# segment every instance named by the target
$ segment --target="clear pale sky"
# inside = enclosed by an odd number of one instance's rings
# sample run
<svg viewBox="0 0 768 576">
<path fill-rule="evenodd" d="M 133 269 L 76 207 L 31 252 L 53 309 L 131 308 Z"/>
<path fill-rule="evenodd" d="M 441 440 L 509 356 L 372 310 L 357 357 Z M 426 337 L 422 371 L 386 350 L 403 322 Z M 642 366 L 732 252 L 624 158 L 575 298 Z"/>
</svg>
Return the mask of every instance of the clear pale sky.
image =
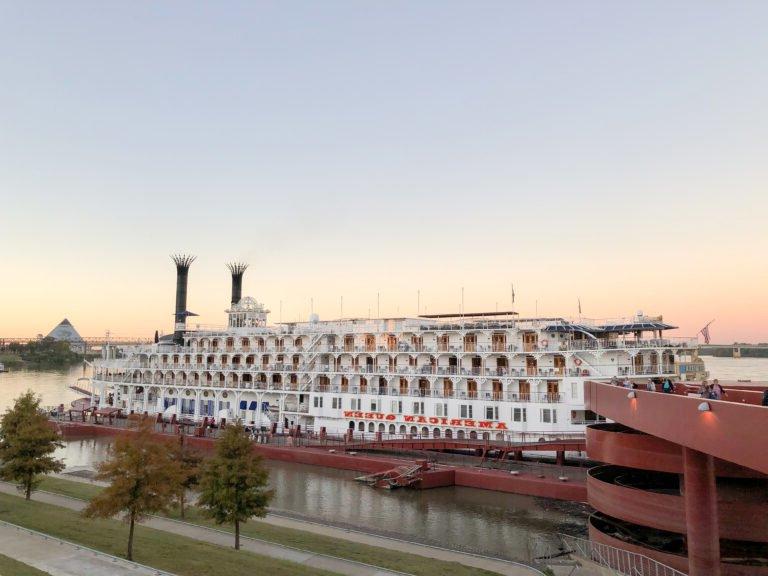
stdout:
<svg viewBox="0 0 768 576">
<path fill-rule="evenodd" d="M 48 331 L 66 316 L 83 335 L 143 335 L 172 330 L 175 271 L 167 255 L 180 250 L 198 255 L 190 273 L 189 307 L 205 323 L 222 324 L 229 297 L 228 259 L 248 261 L 243 292 L 258 298 L 284 320 L 307 318 L 310 297 L 322 319 L 338 316 L 341 295 L 346 316 L 376 314 L 376 293 L 381 292 L 381 315 L 415 314 L 418 289 L 427 312 L 457 311 L 464 286 L 466 311 L 507 308 L 514 282 L 518 312 L 575 316 L 579 297 L 586 318 L 626 316 L 640 309 L 680 326 L 680 335 L 694 335 L 710 318 L 715 341 L 768 341 L 768 33 L 768 2 L 454 2 L 441 0 L 410 2 L 2 2 L 0 14 L 0 336 L 25 336 Z"/>
</svg>

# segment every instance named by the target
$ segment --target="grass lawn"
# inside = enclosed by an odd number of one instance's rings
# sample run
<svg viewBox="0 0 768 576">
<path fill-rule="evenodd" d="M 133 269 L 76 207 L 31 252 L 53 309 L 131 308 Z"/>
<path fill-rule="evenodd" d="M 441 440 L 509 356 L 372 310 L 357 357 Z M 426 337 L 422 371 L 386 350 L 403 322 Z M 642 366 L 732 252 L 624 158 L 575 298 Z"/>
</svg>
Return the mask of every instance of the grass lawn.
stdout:
<svg viewBox="0 0 768 576">
<path fill-rule="evenodd" d="M 103 488 L 97 485 L 88 484 L 81 482 L 62 479 L 54 477 L 44 477 L 38 489 L 84 500 L 89 500 L 94 496 L 100 492 Z"/>
<path fill-rule="evenodd" d="M 229 576 L 250 576 L 267 573 L 271 576 L 290 576 L 297 575 L 330 576 L 332 573 L 307 566 L 214 545 L 139 525 L 136 529 L 134 547 L 134 561 L 183 576 L 209 576 L 213 574 L 225 574 Z M 124 557 L 127 541 L 128 525 L 118 520 L 84 519 L 79 513 L 63 508 L 33 501 L 26 502 L 22 497 L 0 494 L 0 517 L 9 522 L 90 547 L 117 556 Z"/>
<path fill-rule="evenodd" d="M 46 572 L 44 572 L 26 564 L 24 564 L 6 556 L 0 554 L 0 576 L 51 576 Z"/>
<path fill-rule="evenodd" d="M 497 573 L 463 565 L 455 562 L 441 561 L 417 555 L 397 552 L 384 548 L 351 542 L 345 540 L 304 531 L 280 527 L 256 521 L 241 525 L 241 534 L 300 549 L 357 561 L 420 576 L 489 576 Z M 102 489 L 98 486 L 49 477 L 43 480 L 40 489 L 88 500 Z M 193 507 L 187 507 L 185 521 L 224 530 L 233 531 L 233 527 L 226 525 L 218 525 L 203 516 L 200 510 Z M 175 519 L 180 519 L 178 512 L 168 515 Z"/>
</svg>

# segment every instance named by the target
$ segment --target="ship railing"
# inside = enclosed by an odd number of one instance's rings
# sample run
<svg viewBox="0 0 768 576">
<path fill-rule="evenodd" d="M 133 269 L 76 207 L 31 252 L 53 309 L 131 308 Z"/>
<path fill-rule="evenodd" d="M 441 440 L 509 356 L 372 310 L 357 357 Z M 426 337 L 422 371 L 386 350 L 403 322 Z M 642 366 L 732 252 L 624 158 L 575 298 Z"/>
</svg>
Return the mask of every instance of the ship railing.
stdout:
<svg viewBox="0 0 768 576">
<path fill-rule="evenodd" d="M 558 534 L 566 552 L 592 561 L 602 566 L 610 569 L 622 576 L 686 576 L 685 573 L 644 555 L 601 543 L 565 534 Z"/>
<path fill-rule="evenodd" d="M 678 364 L 672 363 L 653 364 L 640 366 L 626 363 L 598 364 L 579 367 L 525 367 L 521 366 L 506 368 L 466 368 L 447 366 L 404 366 L 400 365 L 388 366 L 342 366 L 298 364 L 213 364 L 161 364 L 146 366 L 122 366 L 127 372 L 152 370 L 238 372 L 244 373 L 265 372 L 297 373 L 304 372 L 346 375 L 353 374 L 370 374 L 416 376 L 457 376 L 471 379 L 473 377 L 524 378 L 529 379 L 598 376 L 590 372 L 590 367 L 600 371 L 600 376 L 663 376 L 676 374 Z"/>
<path fill-rule="evenodd" d="M 184 353 L 203 354 L 207 353 L 252 354 L 330 353 L 337 354 L 397 354 L 401 353 L 416 354 L 517 354 L 543 353 L 556 354 L 564 352 L 619 350 L 696 348 L 699 344 L 697 338 L 681 337 L 672 337 L 659 339 L 592 339 L 560 341 L 543 338 L 536 342 L 505 345 L 487 344 L 465 345 L 461 343 L 428 345 L 416 345 L 400 343 L 394 346 L 382 345 L 369 346 L 365 345 L 341 345 L 319 344 L 312 347 L 292 346 L 262 346 L 258 347 L 237 345 L 233 346 L 205 347 L 196 346 L 180 348 L 172 353 Z M 139 353 L 155 354 L 159 352 L 148 347 Z"/>
</svg>

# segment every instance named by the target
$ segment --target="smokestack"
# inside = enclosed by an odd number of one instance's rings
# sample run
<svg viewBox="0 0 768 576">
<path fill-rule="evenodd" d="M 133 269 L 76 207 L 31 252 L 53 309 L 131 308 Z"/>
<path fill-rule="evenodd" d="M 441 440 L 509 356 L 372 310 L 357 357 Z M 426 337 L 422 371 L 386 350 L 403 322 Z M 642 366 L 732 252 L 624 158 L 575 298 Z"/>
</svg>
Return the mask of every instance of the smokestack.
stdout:
<svg viewBox="0 0 768 576">
<path fill-rule="evenodd" d="M 183 345 L 183 335 L 186 325 L 186 316 L 196 315 L 187 311 L 187 294 L 188 272 L 191 265 L 196 257 L 189 255 L 178 254 L 171 257 L 176 266 L 177 272 L 174 337 L 174 342 L 179 345 Z"/>
<path fill-rule="evenodd" d="M 244 273 L 248 267 L 248 264 L 240 262 L 232 262 L 227 264 L 228 269 L 230 270 L 232 276 L 231 299 L 231 305 L 238 304 L 242 297 L 242 282 Z"/>
</svg>

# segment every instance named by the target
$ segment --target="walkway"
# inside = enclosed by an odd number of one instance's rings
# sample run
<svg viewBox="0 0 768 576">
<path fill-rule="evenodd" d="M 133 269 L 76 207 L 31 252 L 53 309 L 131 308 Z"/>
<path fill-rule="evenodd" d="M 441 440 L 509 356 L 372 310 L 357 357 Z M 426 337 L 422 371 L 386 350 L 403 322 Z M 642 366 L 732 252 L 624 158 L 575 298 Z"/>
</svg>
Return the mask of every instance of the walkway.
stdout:
<svg viewBox="0 0 768 576">
<path fill-rule="evenodd" d="M 533 576 L 541 573 L 527 566 L 481 556 L 477 556 L 373 535 L 336 528 L 329 526 L 268 515 L 266 519 L 259 521 L 359 543 L 451 562 L 458 562 L 468 566 L 480 568 L 508 576 Z M 402 576 L 402 573 L 345 559 L 318 554 L 252 538 L 241 535 L 241 548 L 262 555 L 286 560 L 350 576 Z M 148 527 L 227 547 L 233 547 L 233 535 L 228 532 L 155 516 L 142 523 Z M 34 500 L 74 510 L 81 510 L 86 506 L 83 501 L 68 497 L 44 492 L 37 492 L 32 494 Z M 16 488 L 9 484 L 1 482 L 0 492 L 18 495 Z M 88 480 L 67 475 L 56 475 L 71 480 L 92 483 Z"/>
<path fill-rule="evenodd" d="M 126 560 L 97 552 L 87 548 L 6 523 L 0 521 L 0 553 L 54 576 L 81 576 L 85 574 L 92 576 L 155 576 L 159 574 L 168 574 Z"/>
</svg>

